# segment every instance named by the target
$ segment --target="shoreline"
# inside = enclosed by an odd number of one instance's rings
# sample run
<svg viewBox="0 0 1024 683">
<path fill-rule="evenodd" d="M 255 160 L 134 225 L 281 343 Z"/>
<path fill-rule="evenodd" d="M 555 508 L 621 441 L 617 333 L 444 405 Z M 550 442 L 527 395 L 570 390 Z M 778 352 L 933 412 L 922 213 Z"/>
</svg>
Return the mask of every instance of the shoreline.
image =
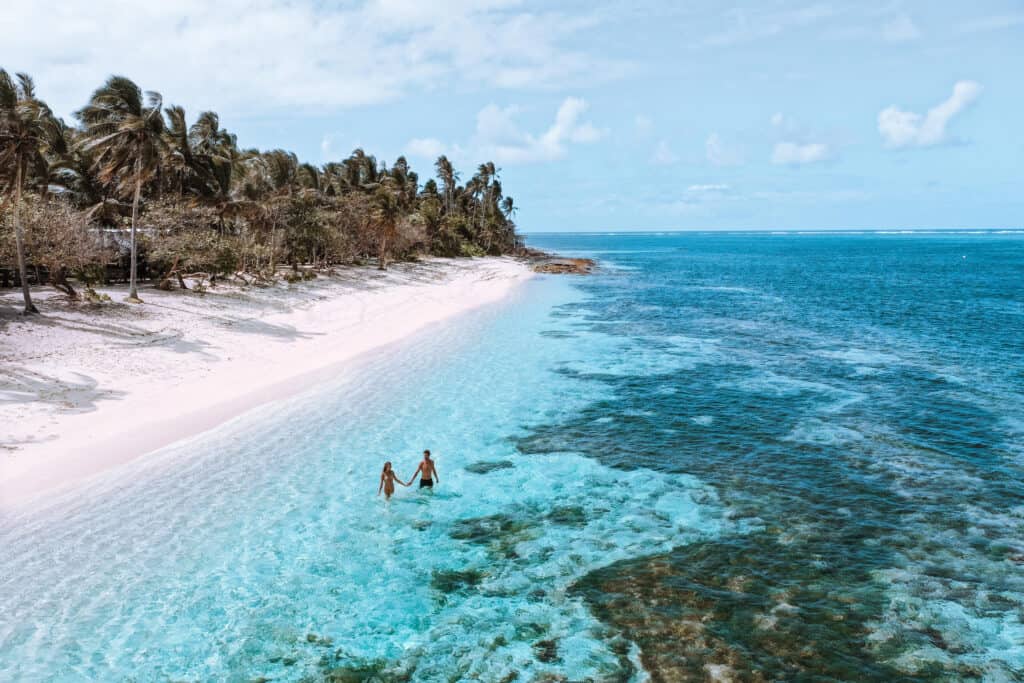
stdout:
<svg viewBox="0 0 1024 683">
<path fill-rule="evenodd" d="M 58 292 L 41 292 L 43 319 L 21 320 L 0 313 L 0 490 L 0 511 L 69 488 L 92 476 L 219 425 L 255 407 L 302 392 L 365 353 L 392 344 L 430 325 L 501 299 L 533 274 L 529 266 L 513 258 L 496 257 L 467 260 L 429 259 L 414 264 L 395 264 L 385 274 L 368 267 L 346 268 L 305 284 L 252 288 L 224 285 L 204 294 L 144 289 L 141 307 L 119 303 L 127 289 L 123 286 L 100 288 L 117 303 L 100 307 L 66 303 Z M 19 292 L 0 292 L 0 306 L 15 304 Z"/>
</svg>

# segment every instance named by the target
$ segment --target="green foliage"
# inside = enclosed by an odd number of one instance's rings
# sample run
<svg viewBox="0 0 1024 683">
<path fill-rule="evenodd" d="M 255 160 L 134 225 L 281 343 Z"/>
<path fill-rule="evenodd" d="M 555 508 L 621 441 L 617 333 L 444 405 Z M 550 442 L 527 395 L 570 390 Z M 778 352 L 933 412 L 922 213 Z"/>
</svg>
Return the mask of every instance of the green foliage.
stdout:
<svg viewBox="0 0 1024 683">
<path fill-rule="evenodd" d="M 214 111 L 201 112 L 193 122 L 181 106 L 164 106 L 159 93 L 144 92 L 129 79 L 114 75 L 95 91 L 86 106 L 76 113 L 79 127 L 57 120 L 36 93 L 30 77 L 20 74 L 14 79 L 0 68 L 0 226 L 14 227 L 11 218 L 17 168 L 22 168 L 23 205 L 51 213 L 56 226 L 25 220 L 24 260 L 31 266 L 51 266 L 88 283 L 103 281 L 109 268 L 119 271 L 129 260 L 129 224 L 137 213 L 135 241 L 144 276 L 166 284 L 168 273 L 257 274 L 258 278 L 274 277 L 280 264 L 305 264 L 324 269 L 339 264 L 375 262 L 382 268 L 394 259 L 413 259 L 423 252 L 446 257 L 512 253 L 520 247 L 512 218 L 516 207 L 503 193 L 498 169 L 488 161 L 464 185 L 452 163 L 442 155 L 435 164 L 437 180 L 427 179 L 421 188 L 418 175 L 401 156 L 389 168 L 362 149 L 319 167 L 300 161 L 294 153 L 279 149 L 267 151 L 240 148 Z M 0 231 L 0 268 L 14 264 L 19 250 L 11 229 Z M 62 200 L 55 204 L 41 198 L 57 189 Z"/>
</svg>

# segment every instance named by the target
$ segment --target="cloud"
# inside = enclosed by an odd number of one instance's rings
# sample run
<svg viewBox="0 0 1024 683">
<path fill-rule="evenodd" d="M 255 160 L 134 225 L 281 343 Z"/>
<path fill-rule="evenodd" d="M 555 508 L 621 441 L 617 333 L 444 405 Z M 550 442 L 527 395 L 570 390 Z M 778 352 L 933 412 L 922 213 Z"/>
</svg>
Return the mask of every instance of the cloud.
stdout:
<svg viewBox="0 0 1024 683">
<path fill-rule="evenodd" d="M 335 140 L 333 135 L 328 134 L 323 137 L 320 145 L 321 155 L 323 158 L 327 158 L 332 155 Z"/>
<path fill-rule="evenodd" d="M 405 147 L 409 153 L 432 158 L 446 150 L 457 160 L 470 161 L 486 159 L 503 164 L 519 164 L 556 161 L 565 157 L 571 145 L 594 143 L 604 137 L 608 132 L 582 119 L 589 106 L 584 100 L 576 97 L 566 97 L 557 110 L 552 124 L 541 133 L 532 133 L 523 129 L 517 120 L 523 111 L 517 106 L 500 107 L 492 102 L 477 113 L 475 132 L 467 145 L 445 145 L 442 141 L 432 138 L 413 139 Z"/>
<path fill-rule="evenodd" d="M 712 132 L 705 141 L 705 152 L 707 160 L 712 164 L 716 166 L 734 166 L 742 164 L 744 160 L 744 156 L 742 150 L 738 147 L 724 141 L 717 132 Z"/>
<path fill-rule="evenodd" d="M 832 156 L 828 145 L 821 143 L 812 143 L 802 144 L 791 142 L 778 142 L 774 147 L 771 159 L 772 163 L 778 165 L 801 165 L 819 162 L 827 160 Z"/>
<path fill-rule="evenodd" d="M 721 183 L 702 183 L 689 185 L 677 196 L 668 198 L 665 202 L 659 197 L 648 202 L 648 206 L 653 206 L 661 213 L 672 215 L 682 214 L 693 215 L 708 215 L 721 209 L 725 206 L 743 200 L 745 196 L 734 191 L 730 185 Z"/>
<path fill-rule="evenodd" d="M 822 134 L 811 131 L 783 113 L 777 111 L 770 120 L 776 140 L 771 154 L 771 163 L 778 165 L 803 165 L 825 161 L 834 157 L 834 148 L 829 144 L 818 140 Z"/>
<path fill-rule="evenodd" d="M 660 140 L 657 144 L 651 156 L 651 163 L 658 165 L 671 165 L 678 162 L 678 158 L 665 140 Z"/>
<path fill-rule="evenodd" d="M 416 156 L 431 159 L 433 159 L 441 155 L 445 152 L 445 147 L 442 142 L 434 138 L 416 138 L 409 141 L 406 146 L 406 152 L 411 156 Z"/>
<path fill-rule="evenodd" d="M 982 92 L 982 85 L 973 81 L 959 81 L 954 86 L 952 94 L 949 98 L 931 109 L 924 115 L 899 109 L 895 106 L 891 106 L 881 111 L 878 116 L 878 129 L 887 147 L 896 148 L 912 146 L 925 147 L 944 143 L 950 140 L 946 128 L 950 120 L 976 100 Z"/>
<path fill-rule="evenodd" d="M 336 160 L 340 156 L 346 156 L 351 150 L 362 146 L 361 142 L 357 139 L 345 136 L 341 136 L 331 133 L 327 133 L 322 137 L 320 145 L 320 161 L 325 162 Z"/>
<path fill-rule="evenodd" d="M 896 17 L 882 26 L 882 38 L 888 42 L 896 43 L 913 41 L 921 38 L 921 32 L 909 16 L 905 14 Z"/>
<path fill-rule="evenodd" d="M 1024 25 L 1024 13 L 1016 13 L 1018 14 L 996 15 L 985 17 L 962 24 L 960 30 L 964 33 L 974 33 L 1001 30 L 1015 26 Z"/>
<path fill-rule="evenodd" d="M 512 0 L 452 0 L 440 11 L 410 0 L 360 0 L 338 3 L 315 0 L 181 0 L 171 3 L 138 3 L 131 0 L 94 0 L 90 2 L 0 3 L 0 28 L 47 26 L 46 30 L 4 30 L 4 66 L 34 75 L 40 92 L 60 115 L 70 115 L 110 73 L 124 73 L 146 89 L 160 90 L 167 100 L 193 110 L 215 108 L 223 114 L 260 115 L 305 109 L 319 113 L 396 100 L 408 94 L 458 84 L 499 88 L 549 89 L 616 78 L 627 67 L 586 46 L 586 35 L 607 18 L 595 9 L 576 12 L 525 6 Z"/>
<path fill-rule="evenodd" d="M 824 201 L 833 202 L 848 202 L 861 201 L 871 198 L 870 194 L 862 190 L 856 189 L 840 189 L 836 190 L 814 191 L 789 190 L 785 191 L 773 190 L 752 192 L 750 198 L 775 202 L 819 203 Z"/>
<path fill-rule="evenodd" d="M 780 35 L 790 30 L 810 26 L 833 17 L 839 12 L 835 7 L 825 4 L 815 4 L 792 10 L 749 11 L 745 9 L 734 9 L 726 13 L 730 20 L 731 26 L 723 30 L 712 33 L 704 38 L 699 45 L 709 47 L 726 47 Z"/>
</svg>

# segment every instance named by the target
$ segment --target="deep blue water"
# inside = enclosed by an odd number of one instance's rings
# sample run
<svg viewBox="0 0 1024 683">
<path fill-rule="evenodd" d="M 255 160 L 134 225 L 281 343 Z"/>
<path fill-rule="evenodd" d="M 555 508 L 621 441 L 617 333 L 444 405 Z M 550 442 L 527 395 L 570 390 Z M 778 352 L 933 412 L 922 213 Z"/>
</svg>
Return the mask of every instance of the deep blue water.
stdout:
<svg viewBox="0 0 1024 683">
<path fill-rule="evenodd" d="M 605 266 L 599 276 L 579 283 L 587 299 L 568 308 L 581 329 L 621 339 L 637 354 L 682 356 L 687 364 L 622 375 L 586 370 L 585 378 L 606 387 L 609 398 L 532 432 L 518 443 L 525 453 L 572 450 L 617 468 L 687 473 L 714 487 L 732 518 L 747 520 L 746 530 L 602 568 L 575 586 L 596 613 L 641 645 L 647 667 L 668 679 L 700 677 L 716 666 L 736 672 L 762 671 L 765 677 L 853 680 L 1023 680 L 1024 671 L 1024 234 L 855 234 L 800 235 L 726 234 L 539 236 L 530 242 L 552 251 L 594 256 Z"/>
<path fill-rule="evenodd" d="M 501 304 L 470 314 L 374 355 L 304 395 L 265 406 L 222 427 L 103 475 L 72 494 L 40 502 L 0 521 L 0 680 L 550 681 L 805 680 L 1024 680 L 1024 234 L 835 235 L 693 234 L 661 235 L 544 235 L 530 238 L 533 246 L 598 258 L 601 267 L 593 277 L 537 277 Z M 436 454 L 442 480 L 432 495 L 402 488 L 388 505 L 373 496 L 383 459 L 408 476 L 424 446 Z"/>
</svg>

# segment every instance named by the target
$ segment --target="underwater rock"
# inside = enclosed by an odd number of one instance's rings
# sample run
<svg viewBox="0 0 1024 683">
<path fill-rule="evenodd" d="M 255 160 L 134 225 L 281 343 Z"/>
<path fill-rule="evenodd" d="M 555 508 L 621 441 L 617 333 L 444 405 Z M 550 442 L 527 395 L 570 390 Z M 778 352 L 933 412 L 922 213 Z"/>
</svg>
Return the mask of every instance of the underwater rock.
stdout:
<svg viewBox="0 0 1024 683">
<path fill-rule="evenodd" d="M 513 468 L 515 464 L 506 460 L 500 461 L 480 461 L 466 466 L 464 470 L 476 474 L 485 474 L 499 470 Z"/>
<path fill-rule="evenodd" d="M 314 633 L 307 633 L 305 640 L 308 643 L 320 646 L 328 647 L 333 645 L 333 638 L 329 637 L 322 637 Z"/>
<path fill-rule="evenodd" d="M 808 680 L 834 680 L 883 681 L 906 680 L 902 673 L 886 663 L 886 653 L 875 651 L 869 641 L 870 627 L 881 615 L 883 597 L 872 588 L 869 574 L 856 566 L 846 568 L 838 557 L 824 564 L 794 563 L 789 558 L 821 553 L 822 547 L 795 548 L 777 542 L 771 534 L 754 534 L 682 546 L 666 554 L 619 562 L 589 574 L 571 588 L 570 593 L 582 597 L 597 617 L 640 647 L 640 661 L 653 682 L 708 679 L 717 676 L 739 681 Z"/>
<path fill-rule="evenodd" d="M 594 260 L 585 258 L 558 258 L 548 257 L 535 262 L 532 267 L 535 272 L 553 274 L 571 274 L 586 275 L 592 272 L 596 264 Z"/>
<path fill-rule="evenodd" d="M 558 646 L 556 641 L 552 639 L 548 639 L 535 642 L 533 646 L 537 660 L 546 663 L 552 663 L 560 661 L 558 653 Z"/>
<path fill-rule="evenodd" d="M 499 514 L 459 520 L 454 523 L 449 534 L 451 538 L 478 544 L 486 544 L 500 537 L 511 535 L 526 530 L 530 525 L 527 521 L 505 514 Z"/>
<path fill-rule="evenodd" d="M 580 527 L 587 525 L 587 516 L 585 510 L 580 506 L 564 506 L 553 508 L 546 518 L 553 523 L 565 526 Z"/>
<path fill-rule="evenodd" d="M 432 572 L 431 587 L 445 594 L 476 587 L 482 582 L 486 575 L 481 571 L 473 569 L 466 570 L 436 570 Z"/>
<path fill-rule="evenodd" d="M 526 641 L 538 638 L 547 632 L 548 626 L 534 622 L 528 622 L 515 625 L 515 638 L 518 640 Z"/>
<path fill-rule="evenodd" d="M 376 659 L 353 657 L 339 650 L 335 654 L 336 658 L 346 660 L 342 665 L 324 666 L 321 680 L 325 683 L 407 683 L 411 681 L 416 670 L 415 658 L 407 662 L 401 662 L 396 660 Z"/>
</svg>

